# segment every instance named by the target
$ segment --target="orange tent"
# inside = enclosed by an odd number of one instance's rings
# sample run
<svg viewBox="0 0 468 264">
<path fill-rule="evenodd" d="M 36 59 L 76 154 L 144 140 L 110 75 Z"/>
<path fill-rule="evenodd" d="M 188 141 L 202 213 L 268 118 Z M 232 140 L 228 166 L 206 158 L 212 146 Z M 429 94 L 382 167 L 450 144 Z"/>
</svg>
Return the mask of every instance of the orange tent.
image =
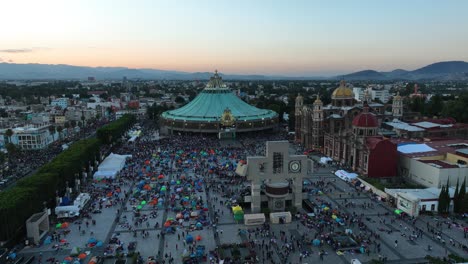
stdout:
<svg viewBox="0 0 468 264">
<path fill-rule="evenodd" d="M 88 256 L 84 253 L 82 253 L 78 255 L 78 258 L 80 259 L 84 259 Z"/>
<path fill-rule="evenodd" d="M 170 227 L 171 226 L 171 222 L 170 221 L 166 221 L 164 225 L 164 227 Z"/>
<path fill-rule="evenodd" d="M 89 260 L 88 264 L 97 264 L 98 260 L 97 257 L 92 257 L 90 261 Z"/>
<path fill-rule="evenodd" d="M 202 238 L 201 235 L 197 235 L 196 238 L 197 241 L 201 241 Z"/>
</svg>

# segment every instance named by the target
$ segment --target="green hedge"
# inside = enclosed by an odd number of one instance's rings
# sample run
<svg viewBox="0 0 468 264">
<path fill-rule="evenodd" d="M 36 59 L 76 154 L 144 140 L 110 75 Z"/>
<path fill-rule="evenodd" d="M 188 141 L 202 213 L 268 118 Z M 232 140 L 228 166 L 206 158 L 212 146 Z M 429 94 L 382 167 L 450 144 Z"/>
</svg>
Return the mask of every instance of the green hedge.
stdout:
<svg viewBox="0 0 468 264">
<path fill-rule="evenodd" d="M 43 207 L 42 202 L 53 200 L 57 190 L 63 190 L 67 180 L 72 188 L 74 185 L 75 174 L 82 172 L 90 161 L 94 161 L 99 154 L 100 141 L 95 138 L 91 138 L 78 141 L 55 157 L 53 160 L 42 167 L 32 176 L 19 180 L 15 187 L 0 193 L 0 241 L 5 241 L 10 239 L 21 233 L 21 229 L 25 226 L 25 221 L 33 214 L 39 212 Z"/>
<path fill-rule="evenodd" d="M 136 117 L 134 115 L 126 114 L 117 120 L 102 127 L 97 130 L 97 136 L 102 142 L 106 144 L 110 144 L 114 142 L 120 138 L 135 122 L 136 121 Z"/>
<path fill-rule="evenodd" d="M 68 149 L 63 151 L 51 161 L 43 166 L 32 176 L 19 180 L 13 188 L 0 193 L 0 241 L 7 241 L 14 238 L 17 238 L 24 233 L 25 221 L 33 214 L 41 211 L 43 207 L 43 202 L 52 201 L 48 206 L 55 206 L 55 196 L 57 190 L 63 191 L 68 180 L 69 187 L 73 187 L 75 183 L 75 174 L 80 174 L 87 169 L 89 162 L 92 162 L 99 157 L 99 150 L 102 142 L 107 144 L 116 140 L 135 122 L 136 118 L 132 115 L 124 115 L 123 117 L 103 127 L 97 131 L 98 138 L 83 139 L 71 145 Z"/>
</svg>

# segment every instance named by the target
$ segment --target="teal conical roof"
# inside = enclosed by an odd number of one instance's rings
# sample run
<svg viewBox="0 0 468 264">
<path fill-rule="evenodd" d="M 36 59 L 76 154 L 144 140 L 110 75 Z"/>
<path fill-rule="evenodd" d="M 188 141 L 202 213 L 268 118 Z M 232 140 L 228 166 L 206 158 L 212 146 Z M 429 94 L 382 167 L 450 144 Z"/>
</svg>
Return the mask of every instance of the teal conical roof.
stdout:
<svg viewBox="0 0 468 264">
<path fill-rule="evenodd" d="M 219 121 L 223 113 L 228 108 L 236 119 L 236 120 L 243 121 L 270 119 L 277 117 L 277 113 L 271 110 L 260 109 L 250 105 L 240 99 L 223 83 L 222 79 L 216 71 L 213 77 L 211 77 L 209 82 L 206 87 L 196 98 L 186 105 L 178 109 L 167 111 L 162 114 L 162 118 L 175 120 L 188 121 L 214 122 Z"/>
</svg>

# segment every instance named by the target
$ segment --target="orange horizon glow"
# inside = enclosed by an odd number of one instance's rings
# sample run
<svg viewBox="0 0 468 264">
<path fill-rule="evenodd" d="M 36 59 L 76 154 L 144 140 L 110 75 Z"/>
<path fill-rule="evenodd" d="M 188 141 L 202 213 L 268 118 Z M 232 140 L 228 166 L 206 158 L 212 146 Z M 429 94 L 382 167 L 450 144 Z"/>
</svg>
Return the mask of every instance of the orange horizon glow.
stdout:
<svg viewBox="0 0 468 264">
<path fill-rule="evenodd" d="M 75 66 L 146 68 L 192 72 L 212 71 L 216 68 L 226 74 L 261 74 L 299 76 L 327 76 L 369 69 L 387 71 L 399 68 L 411 70 L 439 61 L 460 60 L 468 61 L 468 35 L 461 33 L 468 23 L 464 10 L 468 10 L 468 2 L 451 0 L 444 1 L 426 0 L 380 2 L 365 0 L 355 3 L 345 1 L 338 3 L 331 1 L 298 1 L 293 4 L 274 0 L 268 2 L 240 0 L 235 3 L 211 0 L 189 1 L 72 0 L 16 0 L 2 3 L 3 10 L 9 10 L 0 16 L 0 62 L 56 64 L 66 64 Z"/>
</svg>

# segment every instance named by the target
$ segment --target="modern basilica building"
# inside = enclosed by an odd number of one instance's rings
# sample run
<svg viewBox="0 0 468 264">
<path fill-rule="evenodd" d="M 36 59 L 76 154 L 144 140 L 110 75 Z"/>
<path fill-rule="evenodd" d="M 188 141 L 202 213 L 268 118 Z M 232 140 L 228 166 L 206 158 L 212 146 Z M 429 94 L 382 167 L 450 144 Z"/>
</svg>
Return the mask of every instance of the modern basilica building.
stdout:
<svg viewBox="0 0 468 264">
<path fill-rule="evenodd" d="M 196 98 L 186 105 L 180 108 L 162 113 L 161 120 L 162 133 L 167 134 L 172 134 L 176 132 L 209 133 L 214 133 L 218 134 L 219 138 L 235 138 L 235 134 L 239 132 L 247 132 L 273 129 L 278 126 L 278 114 L 271 110 L 259 109 L 243 101 L 232 92 L 223 82 L 216 70 L 214 76 L 210 80 L 204 89 Z"/>
</svg>

